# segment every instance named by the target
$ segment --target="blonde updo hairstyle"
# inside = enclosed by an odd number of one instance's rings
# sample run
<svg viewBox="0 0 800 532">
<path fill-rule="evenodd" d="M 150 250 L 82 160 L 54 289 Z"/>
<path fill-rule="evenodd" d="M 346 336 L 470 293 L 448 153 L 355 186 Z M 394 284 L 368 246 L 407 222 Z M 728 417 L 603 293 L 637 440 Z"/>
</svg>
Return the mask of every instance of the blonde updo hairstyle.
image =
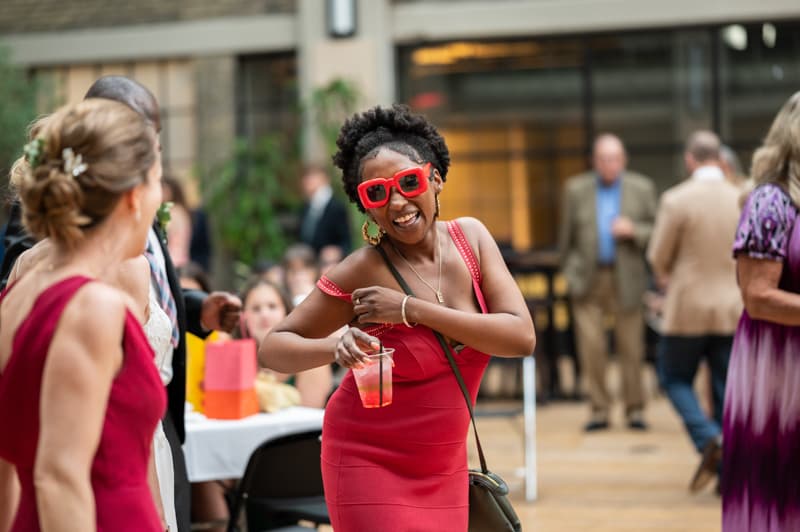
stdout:
<svg viewBox="0 0 800 532">
<path fill-rule="evenodd" d="M 148 172 L 156 158 L 155 130 L 143 117 L 125 105 L 114 101 L 99 98 L 85 100 L 77 104 L 64 107 L 33 125 L 32 135 L 41 140 L 41 154 L 34 160 L 16 164 L 12 171 L 22 205 L 22 221 L 29 233 L 37 238 L 50 238 L 58 244 L 72 248 L 83 239 L 86 231 L 100 224 L 114 209 L 124 193 L 146 181 Z M 87 168 L 76 176 L 65 169 L 64 151 L 70 147 L 76 157 L 80 156 Z"/>
<path fill-rule="evenodd" d="M 788 193 L 795 205 L 800 207 L 800 90 L 791 96 L 777 114 L 763 143 L 754 153 L 751 172 L 755 186 L 767 183 L 775 183 L 783 187 Z"/>
</svg>

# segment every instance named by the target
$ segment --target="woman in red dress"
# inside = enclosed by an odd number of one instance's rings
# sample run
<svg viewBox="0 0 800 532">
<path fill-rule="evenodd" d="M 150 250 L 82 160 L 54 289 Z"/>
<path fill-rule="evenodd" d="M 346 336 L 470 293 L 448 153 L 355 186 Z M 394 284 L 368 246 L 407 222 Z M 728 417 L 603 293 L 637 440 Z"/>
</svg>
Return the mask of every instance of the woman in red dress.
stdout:
<svg viewBox="0 0 800 532">
<path fill-rule="evenodd" d="M 64 108 L 49 117 L 33 142 L 26 147 L 26 160 L 19 188 L 25 226 L 34 237 L 49 238 L 55 248 L 48 261 L 37 266 L 0 295 L 0 459 L 6 463 L 0 475 L 15 470 L 22 490 L 11 532 L 81 530 L 156 532 L 163 529 L 146 479 L 152 436 L 166 405 L 163 388 L 153 361 L 153 353 L 140 325 L 142 310 L 124 293 L 97 280 L 118 269 L 123 261 L 141 255 L 149 228 L 161 199 L 161 165 L 155 129 L 144 118 L 123 104 L 104 99 L 92 99 Z"/>
<path fill-rule="evenodd" d="M 352 374 L 348 374 L 327 405 L 322 437 L 322 467 L 326 498 L 334 529 L 348 532 L 375 531 L 467 531 L 468 522 L 468 483 L 466 441 L 469 415 L 456 379 L 432 331 L 437 331 L 450 340 L 458 365 L 474 401 L 489 356 L 518 357 L 532 354 L 535 343 L 534 329 L 527 307 L 489 231 L 474 217 L 448 222 L 438 221 L 440 198 L 450 161 L 446 143 L 433 126 L 403 106 L 374 108 L 349 119 L 341 129 L 334 161 L 343 173 L 344 187 L 351 200 L 378 226 L 380 238 L 370 237 L 372 245 L 355 251 L 320 280 L 317 288 L 268 336 L 259 353 L 263 365 L 282 372 L 296 372 L 335 361 L 349 369 L 365 362 L 365 356 L 383 346 L 395 348 L 393 375 L 393 401 L 388 407 L 363 409 Z M 380 247 L 416 295 L 407 298 L 376 247 Z M 329 334 L 346 324 L 352 325 L 341 339 L 328 338 Z"/>
</svg>

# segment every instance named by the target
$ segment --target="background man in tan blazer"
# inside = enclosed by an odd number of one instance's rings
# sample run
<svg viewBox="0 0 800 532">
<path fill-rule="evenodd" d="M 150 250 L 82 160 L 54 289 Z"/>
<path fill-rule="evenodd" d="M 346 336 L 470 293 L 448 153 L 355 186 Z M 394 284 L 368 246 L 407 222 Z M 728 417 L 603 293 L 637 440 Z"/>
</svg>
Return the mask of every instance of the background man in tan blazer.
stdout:
<svg viewBox="0 0 800 532">
<path fill-rule="evenodd" d="M 648 253 L 648 259 L 660 284 L 666 286 L 661 337 L 657 354 L 660 381 L 680 416 L 697 450 L 703 453 L 703 458 L 689 488 L 693 491 L 699 490 L 716 475 L 721 453 L 721 429 L 725 382 L 733 335 L 742 310 L 742 304 L 736 278 L 735 263 L 731 252 L 740 214 L 739 203 L 740 189 L 726 178 L 719 164 L 720 141 L 713 132 L 699 130 L 689 137 L 684 158 L 691 178 L 663 193 Z M 700 406 L 692 385 L 701 359 L 706 360 L 710 369 L 714 407 L 713 419 L 709 419 Z"/>
<path fill-rule="evenodd" d="M 627 159 L 623 143 L 616 135 L 604 134 L 596 139 L 593 148 L 593 171 L 570 178 L 564 188 L 559 243 L 562 271 L 567 280 L 571 300 L 578 353 L 587 382 L 592 414 L 584 430 L 589 431 L 608 428 L 611 399 L 605 384 L 608 354 L 604 315 L 611 313 L 615 319 L 615 342 L 621 368 L 623 395 L 628 426 L 634 429 L 647 429 L 642 414 L 644 403 L 642 388 L 641 363 L 644 356 L 642 298 L 647 282 L 644 252 L 652 230 L 656 201 L 654 187 L 648 178 L 625 170 Z"/>
</svg>

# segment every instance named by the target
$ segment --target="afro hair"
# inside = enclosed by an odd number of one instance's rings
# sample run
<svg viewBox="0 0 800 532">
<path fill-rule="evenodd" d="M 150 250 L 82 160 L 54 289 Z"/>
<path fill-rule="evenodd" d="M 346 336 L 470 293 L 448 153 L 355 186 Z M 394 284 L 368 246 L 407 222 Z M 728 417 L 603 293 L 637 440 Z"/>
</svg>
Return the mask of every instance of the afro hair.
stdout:
<svg viewBox="0 0 800 532">
<path fill-rule="evenodd" d="M 337 141 L 338 151 L 333 157 L 334 164 L 341 169 L 344 188 L 350 199 L 362 212 L 366 212 L 358 197 L 357 187 L 361 180 L 362 161 L 376 156 L 380 148 L 386 148 L 406 156 L 420 164 L 430 162 L 438 171 L 443 181 L 445 181 L 450 162 L 450 155 L 444 139 L 433 125 L 428 122 L 422 115 L 415 114 L 405 105 L 395 104 L 389 108 L 377 106 L 346 120 L 340 131 Z"/>
</svg>

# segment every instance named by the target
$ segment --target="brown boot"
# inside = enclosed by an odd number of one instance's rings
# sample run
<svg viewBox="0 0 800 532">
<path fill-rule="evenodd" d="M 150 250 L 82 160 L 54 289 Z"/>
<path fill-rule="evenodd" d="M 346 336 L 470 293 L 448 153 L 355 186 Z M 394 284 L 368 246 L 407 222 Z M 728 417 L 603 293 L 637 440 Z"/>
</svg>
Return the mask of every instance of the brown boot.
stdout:
<svg viewBox="0 0 800 532">
<path fill-rule="evenodd" d="M 705 446 L 703 452 L 701 461 L 693 477 L 689 487 L 690 493 L 697 493 L 705 487 L 718 475 L 719 469 L 722 459 L 722 441 L 719 436 L 710 440 Z"/>
</svg>

